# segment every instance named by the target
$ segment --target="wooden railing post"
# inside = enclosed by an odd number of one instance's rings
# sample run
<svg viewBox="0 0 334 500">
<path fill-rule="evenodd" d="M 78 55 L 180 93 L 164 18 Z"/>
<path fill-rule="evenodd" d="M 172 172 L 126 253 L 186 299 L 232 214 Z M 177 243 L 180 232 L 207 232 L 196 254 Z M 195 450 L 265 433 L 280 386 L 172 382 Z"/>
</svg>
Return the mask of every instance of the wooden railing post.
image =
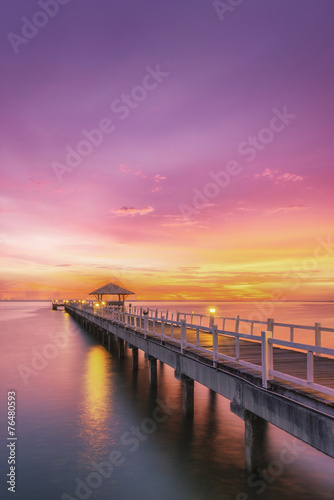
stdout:
<svg viewBox="0 0 334 500">
<path fill-rule="evenodd" d="M 145 340 L 147 338 L 148 326 L 148 315 L 144 315 L 144 336 Z"/>
<path fill-rule="evenodd" d="M 183 353 L 184 348 L 184 344 L 185 344 L 187 339 L 186 332 L 186 322 L 185 320 L 181 320 L 181 353 Z"/>
<path fill-rule="evenodd" d="M 180 322 L 180 313 L 181 312 L 177 311 L 177 322 Z"/>
<path fill-rule="evenodd" d="M 321 347 L 321 324 L 319 323 L 315 323 L 315 346 L 320 347 Z M 321 353 L 315 353 L 316 356 L 321 356 Z"/>
<path fill-rule="evenodd" d="M 235 339 L 235 354 L 236 360 L 237 362 L 240 358 L 240 342 L 238 334 L 239 333 L 240 317 L 239 315 L 236 316 L 235 325 L 235 334 L 236 332 Z"/>
<path fill-rule="evenodd" d="M 235 325 L 235 333 L 238 333 L 239 332 L 239 328 L 240 316 L 238 315 L 236 316 Z"/>
<path fill-rule="evenodd" d="M 269 318 L 268 320 L 267 318 L 267 331 L 272 331 L 270 332 L 274 333 L 274 319 Z M 273 336 L 274 338 L 274 335 Z"/>
<path fill-rule="evenodd" d="M 217 325 L 213 324 L 215 325 L 212 325 L 212 331 L 213 349 L 213 361 L 214 367 L 217 367 L 218 355 L 218 338 Z"/>
<path fill-rule="evenodd" d="M 313 351 L 308 351 L 307 354 L 307 382 L 310 383 L 314 382 L 314 360 Z"/>
<path fill-rule="evenodd" d="M 261 334 L 262 339 L 261 343 L 262 365 L 262 385 L 265 389 L 270 387 L 270 380 L 273 380 L 273 376 L 270 374 L 270 370 L 273 370 L 273 346 L 270 342 L 270 338 L 271 340 L 273 335 L 271 331 L 262 331 Z"/>
<path fill-rule="evenodd" d="M 236 333 L 235 338 L 235 355 L 236 361 L 239 361 L 240 357 L 240 339 L 238 333 Z"/>
<path fill-rule="evenodd" d="M 161 324 L 161 337 L 164 337 L 165 327 L 165 321 L 162 317 Z"/>
</svg>

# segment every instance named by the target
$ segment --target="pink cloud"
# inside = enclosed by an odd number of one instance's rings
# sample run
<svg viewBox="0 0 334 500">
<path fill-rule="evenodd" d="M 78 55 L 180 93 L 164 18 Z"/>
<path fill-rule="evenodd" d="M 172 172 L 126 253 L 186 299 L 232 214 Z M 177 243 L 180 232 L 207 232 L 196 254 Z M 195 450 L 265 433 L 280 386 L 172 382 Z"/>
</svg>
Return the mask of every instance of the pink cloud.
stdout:
<svg viewBox="0 0 334 500">
<path fill-rule="evenodd" d="M 132 169 L 131 168 L 127 168 L 125 165 L 121 164 L 119 169 L 121 169 L 119 170 L 123 173 L 128 173 L 132 172 Z"/>
<path fill-rule="evenodd" d="M 139 171 L 136 171 L 135 174 L 137 176 L 144 178 L 148 177 L 144 174 L 143 173 L 140 169 Z"/>
<path fill-rule="evenodd" d="M 278 180 L 289 181 L 293 181 L 293 182 L 297 181 L 301 181 L 305 178 L 303 177 L 298 175 L 286 173 L 279 177 L 278 176 Z"/>
<path fill-rule="evenodd" d="M 162 180 L 166 180 L 168 178 L 164 176 L 162 176 L 159 174 L 158 174 L 154 176 L 153 179 L 154 181 L 158 183 L 162 181 Z"/>
</svg>

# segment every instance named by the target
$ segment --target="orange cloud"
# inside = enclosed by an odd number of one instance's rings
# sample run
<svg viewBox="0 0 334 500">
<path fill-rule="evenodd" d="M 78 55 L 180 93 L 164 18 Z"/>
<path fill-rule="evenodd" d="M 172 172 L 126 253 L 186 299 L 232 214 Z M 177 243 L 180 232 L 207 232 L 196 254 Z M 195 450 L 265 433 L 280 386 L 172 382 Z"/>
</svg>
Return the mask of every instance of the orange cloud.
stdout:
<svg viewBox="0 0 334 500">
<path fill-rule="evenodd" d="M 118 216 L 129 216 L 142 215 L 146 215 L 154 211 L 154 208 L 150 206 L 146 206 L 148 207 L 139 208 L 129 207 L 123 207 L 120 209 L 116 210 L 112 210 L 112 213 Z"/>
</svg>

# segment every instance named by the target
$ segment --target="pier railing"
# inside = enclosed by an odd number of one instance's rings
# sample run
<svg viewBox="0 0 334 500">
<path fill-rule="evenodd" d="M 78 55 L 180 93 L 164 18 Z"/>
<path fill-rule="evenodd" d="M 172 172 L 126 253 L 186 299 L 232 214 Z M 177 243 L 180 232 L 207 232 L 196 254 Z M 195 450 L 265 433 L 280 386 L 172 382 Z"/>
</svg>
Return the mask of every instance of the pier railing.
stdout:
<svg viewBox="0 0 334 500">
<path fill-rule="evenodd" d="M 207 354 L 213 361 L 214 367 L 219 362 L 231 362 L 258 372 L 262 377 L 262 384 L 264 388 L 270 387 L 270 382 L 276 378 L 326 394 L 334 397 L 334 388 L 315 382 L 315 356 L 334 357 L 334 349 L 321 346 L 321 332 L 334 333 L 334 329 L 321 327 L 320 323 L 310 326 L 280 323 L 275 323 L 273 319 L 262 321 L 243 319 L 238 316 L 234 318 L 226 317 L 215 317 L 211 315 L 201 315 L 193 313 L 172 313 L 155 309 L 128 307 L 110 307 L 91 302 L 79 301 L 69 301 L 68 304 L 73 308 L 87 312 L 101 318 L 112 321 L 141 334 L 146 338 L 151 336 L 170 341 L 179 345 L 182 352 L 193 349 Z M 305 354 L 306 368 L 306 378 L 298 377 L 274 369 L 274 347 L 294 350 Z M 240 352 L 240 344 L 242 340 L 259 343 L 261 347 L 261 358 L 259 364 L 242 359 Z M 297 329 L 314 333 L 314 344 L 294 342 L 294 333 Z M 288 329 L 290 340 L 274 338 L 274 327 Z M 249 333 L 242 332 L 241 327 L 244 323 L 249 326 Z M 261 327 L 260 333 L 254 333 L 256 327 Z M 199 325 L 193 321 L 200 316 Z M 222 352 L 223 348 L 229 352 Z M 228 324 L 234 328 L 228 328 Z"/>
</svg>

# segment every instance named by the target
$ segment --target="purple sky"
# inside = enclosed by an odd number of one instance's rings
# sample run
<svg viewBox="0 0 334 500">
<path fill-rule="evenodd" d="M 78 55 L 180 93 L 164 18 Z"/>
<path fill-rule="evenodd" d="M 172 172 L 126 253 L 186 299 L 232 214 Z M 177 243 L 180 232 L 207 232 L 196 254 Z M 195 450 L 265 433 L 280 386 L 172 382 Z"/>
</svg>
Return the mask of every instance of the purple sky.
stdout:
<svg viewBox="0 0 334 500">
<path fill-rule="evenodd" d="M 4 258 L 0 296 L 25 296 L 30 289 L 39 297 L 50 296 L 46 283 L 57 269 L 59 291 L 82 290 L 78 282 L 97 284 L 120 272 L 131 284 L 143 279 L 142 296 L 150 297 L 150 291 L 173 299 L 166 291 L 171 281 L 181 296 L 185 277 L 178 269 L 190 264 L 218 290 L 226 266 L 232 272 L 231 283 L 239 283 L 239 270 L 252 271 L 253 281 L 236 295 L 233 288 L 226 290 L 226 297 L 268 297 L 276 282 L 255 279 L 263 270 L 285 274 L 311 254 L 319 237 L 327 237 L 333 224 L 333 173 L 334 3 L 330 0 L 245 0 L 220 19 L 211 1 L 106 1 L 73 0 L 53 8 L 58 10 L 30 39 L 13 42 L 15 34 L 22 36 L 23 18 L 44 22 L 35 12 L 43 10 L 36 0 L 4 0 L 1 23 L 2 95 L 1 146 L 1 242 Z M 74 168 L 57 175 L 51 165 L 65 163 L 66 147 L 75 148 L 85 138 L 82 131 L 95 129 L 107 117 L 115 128 Z M 296 116 L 262 148 L 251 162 L 240 151 L 241 144 L 270 124 L 275 110 L 284 111 Z M 211 179 L 209 173 L 223 171 L 230 160 L 236 160 L 243 170 L 200 209 L 193 206 L 194 188 L 202 192 Z M 331 277 L 329 260 L 313 269 L 314 287 L 299 290 L 303 297 L 331 297 L 328 281 Z M 126 118 L 111 109 L 112 103 L 140 87 L 147 77 L 151 90 L 127 112 Z M 161 273 L 162 284 L 159 290 L 143 278 L 145 272 Z M 156 84 L 150 73 L 158 67 L 165 76 Z M 184 219 L 184 205 L 191 209 L 190 219 Z M 59 276 L 59 265 L 68 270 Z M 195 282 L 189 287 L 195 291 L 199 284 Z M 95 270 L 105 267 L 104 275 Z"/>
</svg>

